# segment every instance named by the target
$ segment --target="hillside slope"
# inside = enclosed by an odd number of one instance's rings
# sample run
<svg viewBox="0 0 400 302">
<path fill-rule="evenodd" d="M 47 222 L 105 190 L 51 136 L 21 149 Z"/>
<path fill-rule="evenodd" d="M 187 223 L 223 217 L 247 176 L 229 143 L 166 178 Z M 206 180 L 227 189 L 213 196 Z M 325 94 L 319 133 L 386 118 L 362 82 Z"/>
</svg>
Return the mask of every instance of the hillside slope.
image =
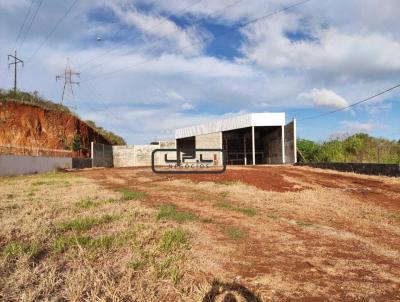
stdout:
<svg viewBox="0 0 400 302">
<path fill-rule="evenodd" d="M 93 128 L 68 111 L 46 108 L 32 104 L 23 103 L 19 100 L 7 99 L 0 99 L 0 146 L 10 145 L 18 147 L 31 148 L 45 148 L 77 151 L 76 145 L 78 147 L 80 155 L 87 155 L 90 149 L 90 142 L 93 141 L 106 144 L 112 144 L 111 141 L 99 133 Z"/>
</svg>

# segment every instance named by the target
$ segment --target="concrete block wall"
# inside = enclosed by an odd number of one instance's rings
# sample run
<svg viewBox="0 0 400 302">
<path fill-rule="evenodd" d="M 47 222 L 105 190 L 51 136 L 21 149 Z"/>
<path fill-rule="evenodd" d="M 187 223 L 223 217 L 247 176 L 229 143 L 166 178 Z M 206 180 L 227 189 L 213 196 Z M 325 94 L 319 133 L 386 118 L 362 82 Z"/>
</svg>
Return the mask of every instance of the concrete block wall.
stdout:
<svg viewBox="0 0 400 302">
<path fill-rule="evenodd" d="M 296 135 L 296 121 L 294 120 L 286 125 L 284 128 L 285 156 L 285 163 L 289 163 L 292 164 L 297 162 L 297 156 Z"/>
<path fill-rule="evenodd" d="M 282 128 L 280 127 L 268 134 L 263 138 L 263 143 L 265 150 L 265 163 L 268 164 L 282 164 L 283 162 L 282 151 Z"/>
<path fill-rule="evenodd" d="M 222 132 L 216 132 L 214 133 L 199 135 L 195 137 L 195 141 L 196 149 L 222 149 Z M 217 160 L 218 165 L 222 165 L 222 153 L 218 152 L 214 154 L 207 153 L 205 156 L 207 159 L 211 159 L 211 155 L 213 160 L 214 159 L 214 155 Z"/>
<path fill-rule="evenodd" d="M 151 166 L 151 160 L 152 152 L 157 149 L 175 149 L 176 145 L 175 141 L 163 141 L 156 145 L 142 145 L 120 146 L 113 146 L 113 157 L 114 167 L 124 167 L 147 166 Z M 164 154 L 156 153 L 155 160 L 156 165 L 165 165 Z M 176 159 L 176 152 L 168 152 L 168 159 Z"/>
</svg>

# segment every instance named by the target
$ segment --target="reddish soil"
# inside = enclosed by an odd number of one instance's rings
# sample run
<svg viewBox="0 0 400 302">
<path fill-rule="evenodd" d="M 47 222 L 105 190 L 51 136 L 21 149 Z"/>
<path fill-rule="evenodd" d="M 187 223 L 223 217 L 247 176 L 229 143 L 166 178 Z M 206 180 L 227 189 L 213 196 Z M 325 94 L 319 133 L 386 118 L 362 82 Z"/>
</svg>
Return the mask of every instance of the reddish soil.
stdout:
<svg viewBox="0 0 400 302">
<path fill-rule="evenodd" d="M 376 201 L 380 204 L 383 204 L 394 209 L 400 209 L 400 200 L 383 192 L 384 191 L 400 194 L 400 185 L 387 183 L 383 180 L 377 180 L 373 178 L 365 178 L 345 173 L 330 173 L 326 171 L 322 172 L 300 167 L 295 168 L 284 166 L 265 166 L 263 167 L 250 167 L 234 169 L 227 169 L 226 173 L 213 175 L 199 175 L 193 174 L 173 175 L 169 178 L 176 179 L 188 179 L 195 182 L 199 182 L 210 181 L 218 183 L 226 183 L 238 181 L 246 184 L 251 185 L 263 190 L 280 192 L 297 191 L 308 189 L 313 185 L 317 185 L 324 188 L 337 189 L 342 189 L 348 192 L 352 192 L 358 197 L 365 200 Z M 285 176 L 302 182 L 302 185 L 286 180 Z"/>
<path fill-rule="evenodd" d="M 84 152 L 90 151 L 90 142 L 93 141 L 106 144 L 111 144 L 108 140 L 74 115 L 64 112 L 52 110 L 47 110 L 37 106 L 33 106 L 11 101 L 2 101 L 0 103 L 0 146 L 9 145 L 28 148 L 35 147 L 63 150 L 70 147 L 75 134 L 79 134 Z M 12 154 L 19 154 L 17 148 Z"/>
<path fill-rule="evenodd" d="M 148 197 L 143 201 L 144 205 L 157 208 L 162 204 L 173 204 L 180 210 L 194 213 L 202 219 L 208 219 L 210 223 L 196 222 L 190 225 L 190 230 L 195 234 L 191 251 L 196 262 L 196 276 L 234 280 L 255 291 L 264 294 L 265 300 L 284 301 L 400 301 L 400 242 L 399 238 L 400 230 L 400 183 L 394 179 L 353 175 L 348 173 L 341 173 L 315 170 L 310 168 L 283 166 L 244 168 L 230 167 L 224 175 L 178 175 L 162 176 L 154 174 L 148 169 L 108 169 L 83 171 L 78 174 L 94 179 L 109 189 L 128 188 L 145 192 Z M 220 208 L 215 204 L 222 199 L 238 207 L 250 207 L 258 210 L 255 216 L 247 216 L 240 212 Z M 223 191 L 228 193 L 227 197 L 221 197 L 221 191 L 212 191 L 197 184 L 204 181 L 224 184 Z M 230 228 L 241 231 L 243 236 L 238 239 L 229 237 L 225 230 Z M 241 188 L 236 185 L 237 181 L 254 186 L 265 191 L 252 192 L 251 187 Z M 188 179 L 195 185 L 170 181 Z M 246 190 L 254 195 L 249 199 Z"/>
<path fill-rule="evenodd" d="M 299 191 L 301 188 L 295 184 L 285 181 L 282 173 L 275 169 L 270 169 L 266 168 L 262 169 L 250 168 L 236 170 L 228 168 L 224 174 L 191 174 L 173 175 L 172 178 L 177 179 L 189 179 L 195 182 L 200 182 L 209 181 L 219 183 L 226 183 L 238 181 L 251 185 L 263 190 L 280 192 L 293 191 Z"/>
</svg>

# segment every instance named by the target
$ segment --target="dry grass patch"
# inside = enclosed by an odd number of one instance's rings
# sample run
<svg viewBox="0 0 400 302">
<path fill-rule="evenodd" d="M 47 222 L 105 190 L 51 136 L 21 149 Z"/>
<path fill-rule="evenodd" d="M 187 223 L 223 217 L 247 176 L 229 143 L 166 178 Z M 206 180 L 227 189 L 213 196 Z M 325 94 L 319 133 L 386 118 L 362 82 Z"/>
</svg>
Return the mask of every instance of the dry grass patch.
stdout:
<svg viewBox="0 0 400 302">
<path fill-rule="evenodd" d="M 49 300 L 86 301 L 159 301 L 166 297 L 171 301 L 177 301 L 192 294 L 182 289 L 194 283 L 188 279 L 183 283 L 187 270 L 188 255 L 190 244 L 189 232 L 176 226 L 176 222 L 192 219 L 191 215 L 172 214 L 175 219 L 165 218 L 169 221 L 159 221 L 153 218 L 157 215 L 153 209 L 124 201 L 144 199 L 145 195 L 141 192 L 125 190 L 120 194 L 100 187 L 90 180 L 70 175 L 66 176 L 57 174 L 51 175 L 37 175 L 12 178 L 0 183 L 0 277 L 1 283 L 0 298 L 6 301 L 16 301 L 20 298 L 26 301 Z M 34 188 L 35 196 L 28 196 L 20 188 Z M 55 185 L 59 178 L 62 182 L 67 179 L 71 186 Z M 52 181 L 54 175 L 56 182 Z"/>
</svg>

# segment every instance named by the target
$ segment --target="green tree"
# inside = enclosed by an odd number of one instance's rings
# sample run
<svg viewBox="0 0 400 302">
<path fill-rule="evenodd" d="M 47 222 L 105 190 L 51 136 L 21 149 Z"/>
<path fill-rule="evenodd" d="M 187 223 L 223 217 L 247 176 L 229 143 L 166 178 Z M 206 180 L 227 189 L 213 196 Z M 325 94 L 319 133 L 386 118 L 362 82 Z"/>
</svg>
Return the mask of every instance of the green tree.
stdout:
<svg viewBox="0 0 400 302">
<path fill-rule="evenodd" d="M 82 147 L 81 146 L 80 138 L 79 134 L 76 133 L 73 138 L 71 145 L 71 149 L 76 152 L 81 150 Z"/>
<path fill-rule="evenodd" d="M 320 151 L 320 145 L 310 140 L 302 139 L 298 139 L 297 143 L 297 147 L 303 156 L 305 161 L 308 162 L 316 162 L 320 161 L 319 157 Z"/>
</svg>

